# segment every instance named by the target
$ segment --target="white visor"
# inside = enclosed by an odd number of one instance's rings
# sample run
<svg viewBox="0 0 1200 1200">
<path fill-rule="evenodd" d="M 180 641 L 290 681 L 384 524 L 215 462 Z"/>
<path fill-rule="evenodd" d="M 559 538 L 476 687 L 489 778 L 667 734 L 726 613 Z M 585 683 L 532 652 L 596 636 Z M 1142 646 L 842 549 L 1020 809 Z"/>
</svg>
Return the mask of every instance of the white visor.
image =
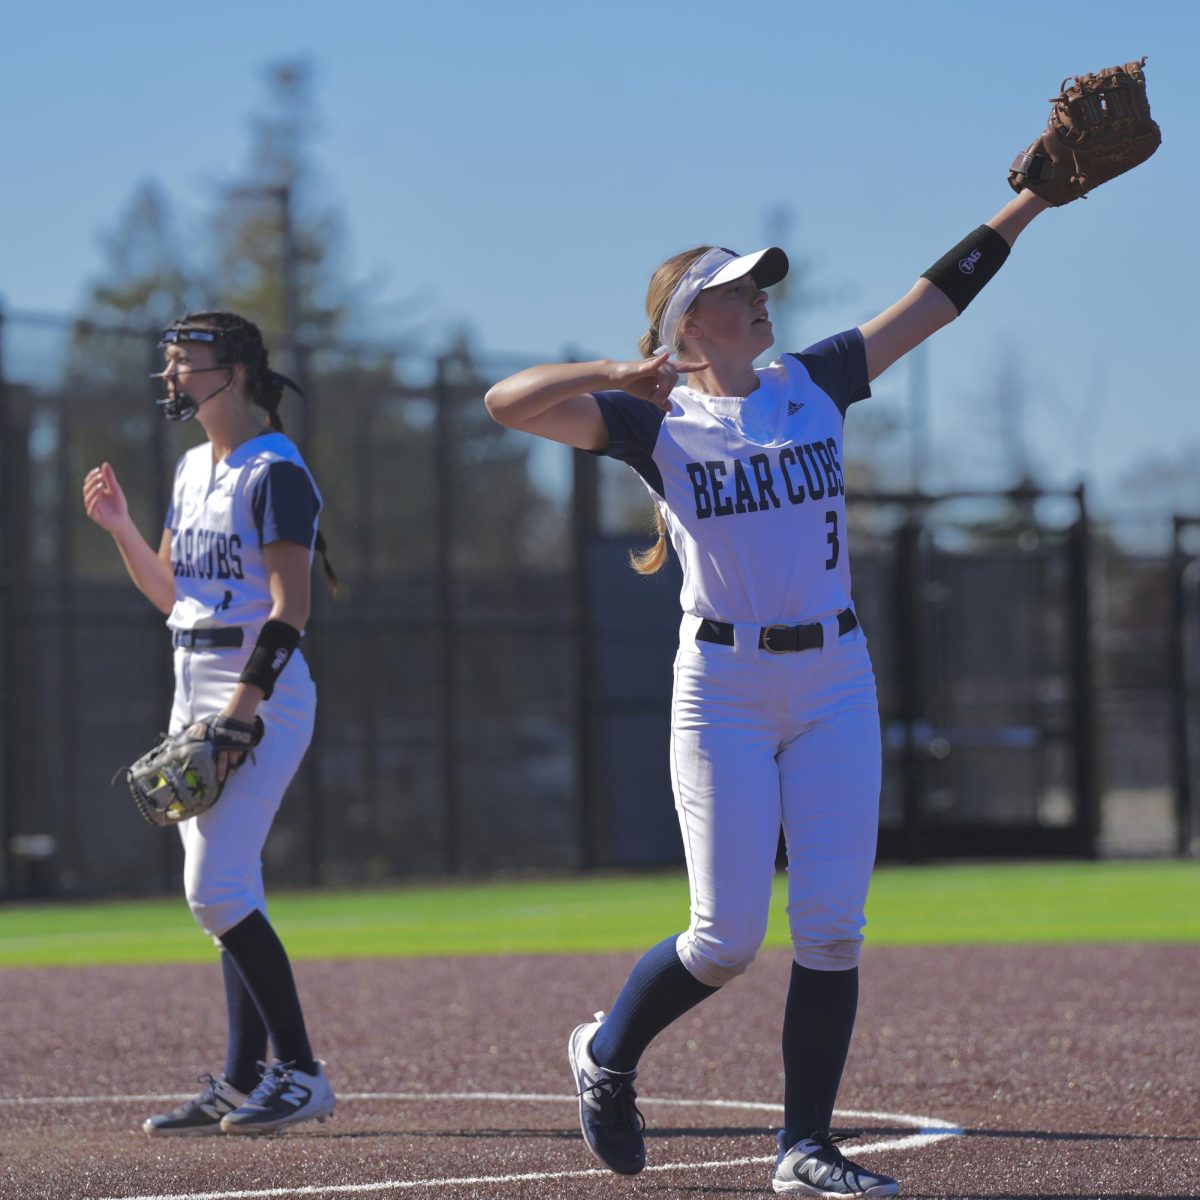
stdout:
<svg viewBox="0 0 1200 1200">
<path fill-rule="evenodd" d="M 653 353 L 676 352 L 679 324 L 702 290 L 728 283 L 750 273 L 758 287 L 765 288 L 779 282 L 787 275 L 789 264 L 785 252 L 777 247 L 770 247 L 753 253 L 739 256 L 727 249 L 717 248 L 708 251 L 692 264 L 670 297 L 659 321 L 659 346 Z"/>
</svg>

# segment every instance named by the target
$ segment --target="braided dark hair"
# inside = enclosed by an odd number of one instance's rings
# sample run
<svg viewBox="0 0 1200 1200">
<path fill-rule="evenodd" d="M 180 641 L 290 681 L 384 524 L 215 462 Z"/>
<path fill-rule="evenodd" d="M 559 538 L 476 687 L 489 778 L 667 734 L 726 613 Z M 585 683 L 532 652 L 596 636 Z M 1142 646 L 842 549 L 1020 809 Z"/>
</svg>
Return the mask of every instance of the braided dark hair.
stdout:
<svg viewBox="0 0 1200 1200">
<path fill-rule="evenodd" d="M 284 388 L 289 387 L 303 398 L 303 392 L 292 380 L 270 369 L 268 352 L 258 326 L 235 313 L 222 311 L 205 311 L 185 315 L 172 327 L 210 330 L 220 335 L 213 344 L 217 366 L 230 366 L 238 362 L 245 367 L 244 390 L 248 399 L 265 410 L 270 428 L 277 432 L 284 433 L 283 423 L 278 410 Z M 318 528 L 314 545 L 322 560 L 323 572 L 332 593 L 337 596 L 341 590 L 341 583 L 329 560 L 325 538 Z"/>
</svg>

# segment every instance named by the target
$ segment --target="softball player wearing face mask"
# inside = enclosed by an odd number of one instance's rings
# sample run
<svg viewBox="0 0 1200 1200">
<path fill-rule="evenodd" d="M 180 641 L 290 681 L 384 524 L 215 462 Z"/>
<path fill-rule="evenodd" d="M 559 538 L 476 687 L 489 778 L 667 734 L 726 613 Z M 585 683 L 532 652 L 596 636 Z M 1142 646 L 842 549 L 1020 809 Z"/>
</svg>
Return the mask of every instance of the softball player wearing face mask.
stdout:
<svg viewBox="0 0 1200 1200">
<path fill-rule="evenodd" d="M 178 825 L 185 852 L 184 887 L 194 918 L 220 947 L 229 1025 L 224 1073 L 201 1076 L 203 1091 L 171 1112 L 149 1117 L 142 1126 L 151 1136 L 265 1132 L 333 1113 L 335 1099 L 322 1064 L 314 1058 L 288 958 L 266 915 L 260 854 L 278 807 L 311 739 L 317 696 L 298 643 L 309 614 L 312 548 L 325 549 L 317 529 L 321 496 L 295 445 L 284 436 L 277 410 L 283 386 L 295 386 L 271 370 L 258 328 L 232 313 L 206 312 L 183 318 L 164 331 L 166 399 L 158 402 L 170 420 L 197 419 L 208 439 L 179 459 L 161 543 L 155 552 L 133 525 L 121 487 L 107 462 L 87 473 L 82 490 L 87 516 L 112 535 L 134 584 L 166 615 L 174 646 L 175 693 L 169 728 L 173 733 L 214 712 L 246 723 L 261 715 L 267 732 L 252 756 L 239 764 L 225 761 L 226 785 L 214 807 Z M 268 1038 L 276 1058 L 266 1064 Z"/>
<path fill-rule="evenodd" d="M 1018 234 L 1046 204 L 1026 190 L 930 269 L 905 297 L 869 322 L 756 370 L 753 361 L 774 343 L 764 289 L 786 275 L 787 257 L 777 247 L 742 256 L 721 248 L 700 247 L 668 259 L 652 278 L 647 303 L 652 328 L 642 341 L 642 360 L 535 366 L 496 384 L 485 401 L 501 424 L 625 461 L 639 474 L 656 504 L 660 540 L 633 563 L 643 573 L 659 568 L 669 540 L 683 564 L 682 623 L 674 686 L 670 766 L 692 893 L 689 928 L 646 952 L 608 1013 L 575 1029 L 568 1045 L 585 1139 L 595 1156 L 617 1173 L 636 1175 L 646 1160 L 634 1085 L 639 1056 L 661 1029 L 748 968 L 765 933 L 780 825 L 788 854 L 788 914 L 795 954 L 783 1028 L 785 1122 L 779 1134 L 774 1190 L 832 1196 L 895 1195 L 897 1183 L 847 1160 L 831 1138 L 830 1124 L 855 1017 L 864 908 L 876 844 L 881 753 L 875 684 L 864 635 L 853 609 L 846 542 L 843 423 L 847 406 L 869 395 L 869 381 L 959 313 L 1001 265 Z"/>
</svg>

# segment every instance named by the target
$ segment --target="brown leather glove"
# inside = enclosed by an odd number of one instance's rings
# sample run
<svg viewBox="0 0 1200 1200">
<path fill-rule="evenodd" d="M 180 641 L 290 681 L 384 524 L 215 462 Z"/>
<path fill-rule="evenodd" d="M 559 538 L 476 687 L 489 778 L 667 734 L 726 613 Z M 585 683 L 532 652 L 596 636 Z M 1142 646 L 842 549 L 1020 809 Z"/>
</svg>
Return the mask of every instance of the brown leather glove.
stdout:
<svg viewBox="0 0 1200 1200">
<path fill-rule="evenodd" d="M 1162 142 L 1159 127 L 1151 118 L 1146 89 L 1143 59 L 1062 81 L 1060 94 L 1050 101 L 1053 107 L 1046 129 L 1013 163 L 1007 179 L 1015 192 L 1028 189 L 1057 207 L 1079 198 L 1101 184 L 1133 168 L 1151 156 Z"/>
</svg>

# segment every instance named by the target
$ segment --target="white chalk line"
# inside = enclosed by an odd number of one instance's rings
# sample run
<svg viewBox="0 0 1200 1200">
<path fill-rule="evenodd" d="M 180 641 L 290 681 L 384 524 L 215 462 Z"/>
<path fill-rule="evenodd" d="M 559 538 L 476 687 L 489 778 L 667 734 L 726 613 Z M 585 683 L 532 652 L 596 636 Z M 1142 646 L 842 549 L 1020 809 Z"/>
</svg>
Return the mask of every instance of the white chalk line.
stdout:
<svg viewBox="0 0 1200 1200">
<path fill-rule="evenodd" d="M 356 1184 L 311 1185 L 264 1189 L 166 1194 L 135 1194 L 101 1200 L 271 1200 L 293 1196 L 364 1195 L 389 1191 L 406 1191 L 426 1187 L 475 1186 L 612 1176 L 610 1171 L 599 1168 L 577 1170 L 532 1172 L 489 1176 L 441 1177 Z M 842 1119 L 891 1121 L 914 1128 L 914 1134 L 853 1146 L 854 1157 L 881 1151 L 925 1148 L 946 1139 L 963 1136 L 962 1128 L 942 1118 L 882 1111 L 838 1109 L 835 1114 Z M 519 1094 L 492 1092 L 371 1092 L 338 1094 L 340 1100 L 391 1102 L 498 1102 L 575 1104 L 575 1097 L 558 1094 Z M 142 1095 L 121 1095 L 0 1098 L 0 1104 L 8 1107 L 170 1102 L 187 1095 Z M 781 1114 L 784 1106 L 776 1103 L 720 1099 L 643 1098 L 639 1101 L 649 1107 L 699 1107 Z M 709 1170 L 774 1163 L 774 1155 L 707 1161 L 691 1161 L 648 1165 L 644 1173 Z"/>
</svg>

